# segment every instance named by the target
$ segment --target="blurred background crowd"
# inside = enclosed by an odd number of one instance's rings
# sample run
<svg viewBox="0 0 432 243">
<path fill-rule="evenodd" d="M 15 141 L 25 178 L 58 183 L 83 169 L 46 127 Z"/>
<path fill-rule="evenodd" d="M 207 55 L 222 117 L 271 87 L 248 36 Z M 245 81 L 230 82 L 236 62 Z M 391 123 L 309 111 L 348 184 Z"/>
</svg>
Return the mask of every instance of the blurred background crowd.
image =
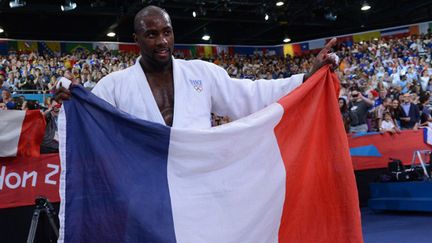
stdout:
<svg viewBox="0 0 432 243">
<path fill-rule="evenodd" d="M 337 71 L 341 84 L 339 100 L 341 115 L 347 132 L 387 132 L 396 133 L 404 129 L 416 129 L 420 126 L 427 126 L 431 118 L 430 106 L 432 85 L 432 65 L 432 35 L 413 35 L 396 39 L 376 39 L 372 41 L 355 43 L 348 45 L 342 42 L 334 49 L 341 61 Z M 97 49 L 91 52 L 85 51 L 77 51 L 73 53 L 58 53 L 52 56 L 35 53 L 21 53 L 11 50 L 7 56 L 0 56 L 0 84 L 2 92 L 0 103 L 0 110 L 16 110 L 39 109 L 46 115 L 47 119 L 55 119 L 59 105 L 52 99 L 57 81 L 68 70 L 86 89 L 91 90 L 101 78 L 112 72 L 124 69 L 134 64 L 138 55 L 130 53 L 113 53 L 107 50 Z M 260 55 L 245 56 L 237 54 L 231 55 L 222 54 L 205 59 L 222 67 L 234 78 L 255 80 L 285 78 L 294 74 L 308 72 L 314 59 L 314 53 L 297 57 Z M 215 115 L 212 124 L 217 125 L 229 122 L 229 118 Z M 43 94 L 43 102 L 27 98 L 26 94 Z M 55 136 L 52 131 L 51 137 Z"/>
</svg>

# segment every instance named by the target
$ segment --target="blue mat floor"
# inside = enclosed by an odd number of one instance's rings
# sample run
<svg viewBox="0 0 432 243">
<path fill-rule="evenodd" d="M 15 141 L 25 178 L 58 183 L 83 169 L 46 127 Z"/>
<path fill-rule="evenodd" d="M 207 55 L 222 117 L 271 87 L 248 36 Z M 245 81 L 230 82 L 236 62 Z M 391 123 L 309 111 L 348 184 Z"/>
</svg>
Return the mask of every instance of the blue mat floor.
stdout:
<svg viewBox="0 0 432 243">
<path fill-rule="evenodd" d="M 362 219 L 363 237 L 365 243 L 432 243 L 432 213 L 408 212 L 374 212 L 368 208 L 361 208 Z"/>
</svg>

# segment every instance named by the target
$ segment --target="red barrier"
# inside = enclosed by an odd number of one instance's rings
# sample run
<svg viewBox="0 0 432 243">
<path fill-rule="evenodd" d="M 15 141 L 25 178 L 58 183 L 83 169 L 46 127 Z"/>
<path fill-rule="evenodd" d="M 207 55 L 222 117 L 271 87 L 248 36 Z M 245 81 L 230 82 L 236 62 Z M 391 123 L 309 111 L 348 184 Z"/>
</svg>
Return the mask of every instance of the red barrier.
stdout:
<svg viewBox="0 0 432 243">
<path fill-rule="evenodd" d="M 358 137 L 353 136 L 349 136 L 349 144 L 350 148 L 353 148 L 370 145 L 374 145 L 382 155 L 381 157 L 357 156 L 352 156 L 353 165 L 355 170 L 360 170 L 380 168 L 386 168 L 390 157 L 399 159 L 406 165 L 411 163 L 414 150 L 427 150 L 432 148 L 423 142 L 423 129 L 419 130 L 410 130 L 402 131 L 401 133 L 392 135 L 388 133 L 382 134 L 367 135 Z"/>
<path fill-rule="evenodd" d="M 12 158 L 0 158 L 0 208 L 4 208 L 31 205 L 33 205 L 36 197 L 42 195 L 48 198 L 52 202 L 59 202 L 60 200 L 58 191 L 59 191 L 60 162 L 58 154 L 50 154 L 48 155 L 42 155 L 38 158 L 24 158 L 20 157 Z"/>
</svg>

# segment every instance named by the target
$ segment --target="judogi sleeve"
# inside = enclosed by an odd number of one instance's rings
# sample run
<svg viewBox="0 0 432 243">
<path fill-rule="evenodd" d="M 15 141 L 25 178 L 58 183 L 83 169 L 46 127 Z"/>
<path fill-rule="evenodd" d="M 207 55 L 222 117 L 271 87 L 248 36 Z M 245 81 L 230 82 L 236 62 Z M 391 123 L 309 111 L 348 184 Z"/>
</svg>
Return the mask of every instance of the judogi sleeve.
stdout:
<svg viewBox="0 0 432 243">
<path fill-rule="evenodd" d="M 112 105 L 116 107 L 115 96 L 115 91 L 114 93 L 115 88 L 112 75 L 108 75 L 101 79 L 95 86 L 92 90 L 91 92 L 100 98 L 101 98 L 106 101 Z"/>
<path fill-rule="evenodd" d="M 228 73 L 221 67 L 214 65 L 213 71 L 215 76 L 215 79 L 213 83 L 211 96 L 212 100 L 212 111 L 218 115 L 227 116 L 235 120 L 246 116 L 264 108 L 265 107 L 277 101 L 282 97 L 286 95 L 303 83 L 303 74 L 294 75 L 288 78 L 269 80 L 257 80 L 253 81 L 249 79 L 238 79 L 229 77 Z"/>
</svg>

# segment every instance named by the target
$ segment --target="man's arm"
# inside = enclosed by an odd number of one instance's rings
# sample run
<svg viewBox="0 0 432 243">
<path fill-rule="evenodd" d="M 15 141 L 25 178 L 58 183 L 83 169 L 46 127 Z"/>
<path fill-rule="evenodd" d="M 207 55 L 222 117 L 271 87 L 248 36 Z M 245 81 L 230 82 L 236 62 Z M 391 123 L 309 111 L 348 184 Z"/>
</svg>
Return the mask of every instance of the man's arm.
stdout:
<svg viewBox="0 0 432 243">
<path fill-rule="evenodd" d="M 315 58 L 313 65 L 310 71 L 304 75 L 304 79 L 303 82 L 304 82 L 322 67 L 330 63 L 332 71 L 333 70 L 335 70 L 338 66 L 339 59 L 334 53 L 330 53 L 332 48 L 336 45 L 337 41 L 337 39 L 336 38 L 332 38 L 318 54 Z"/>
<path fill-rule="evenodd" d="M 209 70 L 207 73 L 212 74 L 211 94 L 212 112 L 222 116 L 227 116 L 235 120 L 246 116 L 264 108 L 265 107 L 275 102 L 302 84 L 303 80 L 303 74 L 294 75 L 288 78 L 271 80 L 257 80 L 253 81 L 249 79 L 241 79 L 231 78 L 225 70 L 220 67 L 211 64 Z"/>
</svg>

